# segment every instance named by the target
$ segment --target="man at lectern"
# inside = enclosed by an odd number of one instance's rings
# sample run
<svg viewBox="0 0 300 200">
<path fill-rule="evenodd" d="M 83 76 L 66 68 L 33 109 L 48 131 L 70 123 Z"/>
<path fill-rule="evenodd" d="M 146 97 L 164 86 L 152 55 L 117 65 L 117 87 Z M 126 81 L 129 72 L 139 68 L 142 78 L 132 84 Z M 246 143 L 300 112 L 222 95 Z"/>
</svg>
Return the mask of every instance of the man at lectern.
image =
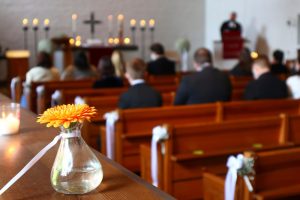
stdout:
<svg viewBox="0 0 300 200">
<path fill-rule="evenodd" d="M 230 15 L 230 19 L 229 20 L 224 22 L 221 27 L 221 34 L 222 36 L 224 32 L 240 32 L 241 35 L 242 31 L 242 26 L 236 21 L 237 15 L 237 13 L 236 12 L 232 12 Z"/>
</svg>

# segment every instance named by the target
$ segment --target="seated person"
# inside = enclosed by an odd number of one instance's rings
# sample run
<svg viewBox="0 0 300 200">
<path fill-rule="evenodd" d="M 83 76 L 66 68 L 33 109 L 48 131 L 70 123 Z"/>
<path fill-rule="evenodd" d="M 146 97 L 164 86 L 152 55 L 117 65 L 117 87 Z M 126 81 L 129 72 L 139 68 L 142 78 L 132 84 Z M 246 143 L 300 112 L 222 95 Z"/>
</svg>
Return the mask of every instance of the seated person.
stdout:
<svg viewBox="0 0 300 200">
<path fill-rule="evenodd" d="M 158 43 L 154 43 L 156 44 L 151 45 L 150 49 L 151 51 L 151 61 L 148 63 L 147 70 L 150 75 L 171 75 L 176 73 L 175 70 L 175 62 L 171 61 L 165 57 L 164 47 L 160 44 Z"/>
<path fill-rule="evenodd" d="M 122 79 L 118 78 L 115 73 L 115 68 L 110 58 L 108 57 L 104 57 L 100 59 L 97 69 L 100 75 L 100 79 L 99 79 L 94 83 L 93 88 L 118 87 L 122 87 L 123 85 Z"/>
<path fill-rule="evenodd" d="M 59 72 L 52 64 L 52 60 L 51 55 L 45 52 L 40 52 L 37 57 L 37 66 L 34 67 L 29 70 L 26 74 L 26 79 L 24 85 L 24 92 L 25 94 L 32 82 L 49 81 L 58 81 L 60 78 Z M 25 108 L 27 107 L 27 104 L 25 95 L 22 95 L 21 100 L 21 106 Z"/>
<path fill-rule="evenodd" d="M 75 53 L 73 61 L 73 65 L 67 67 L 63 73 L 61 77 L 62 80 L 71 80 L 90 79 L 96 79 L 98 78 L 98 74 L 95 68 L 96 67 L 91 66 L 89 63 L 86 53 L 83 51 L 79 51 Z"/>
<path fill-rule="evenodd" d="M 230 69 L 230 75 L 235 76 L 252 76 L 251 69 L 252 64 L 253 60 L 252 59 L 250 50 L 248 48 L 244 48 L 240 54 L 239 61 L 234 67 L 231 71 Z"/>
<path fill-rule="evenodd" d="M 212 66 L 212 57 L 209 49 L 201 48 L 195 51 L 194 58 L 194 67 L 197 72 L 193 74 L 183 77 L 176 94 L 175 105 L 196 104 L 202 103 L 206 103 L 220 101 L 229 101 L 231 96 L 231 83 L 229 77 L 224 73 L 220 71 Z"/>
<path fill-rule="evenodd" d="M 158 107 L 162 105 L 162 98 L 159 92 L 158 92 L 146 84 L 144 80 L 143 81 L 144 74 L 146 70 L 146 64 L 140 59 L 134 59 L 129 66 L 126 67 L 126 71 L 125 76 L 128 80 L 131 86 L 128 90 L 128 91 L 122 94 L 119 100 L 118 107 L 124 109 L 133 108 L 157 107 Z"/>
<path fill-rule="evenodd" d="M 57 69 L 58 68 L 53 67 L 52 62 L 52 60 L 51 55 L 45 52 L 41 52 L 38 54 L 37 61 L 37 66 L 34 67 L 29 70 L 26 74 L 26 78 L 25 83 L 26 85 L 30 85 L 32 81 L 33 82 L 42 81 L 46 81 L 59 80 L 60 77 L 59 72 Z"/>
<path fill-rule="evenodd" d="M 260 56 L 258 59 L 254 60 L 254 62 L 252 68 L 253 75 L 255 80 L 251 81 L 248 85 L 245 90 L 244 98 L 248 100 L 269 99 L 276 99 L 285 98 L 288 96 L 288 92 L 286 84 L 273 75 L 270 71 L 270 67 L 268 59 L 266 56 Z"/>
<path fill-rule="evenodd" d="M 287 74 L 288 72 L 288 71 L 287 67 L 283 64 L 284 58 L 284 53 L 280 50 L 276 50 L 275 52 L 274 50 L 273 57 L 273 64 L 271 66 L 271 71 L 272 73 L 277 75 L 278 74 Z"/>
<path fill-rule="evenodd" d="M 286 84 L 287 84 L 290 95 L 293 99 L 300 99 L 300 69 L 299 71 L 300 67 L 300 62 L 298 59 L 298 61 L 295 68 L 296 68 L 296 73 L 288 78 L 286 82 Z"/>
<path fill-rule="evenodd" d="M 238 32 L 242 33 L 242 26 L 236 21 L 237 15 L 237 13 L 236 12 L 232 12 L 230 15 L 230 19 L 229 20 L 224 22 L 221 27 L 221 34 L 222 36 L 224 32 L 229 32 L 233 31 L 234 32 Z"/>
</svg>

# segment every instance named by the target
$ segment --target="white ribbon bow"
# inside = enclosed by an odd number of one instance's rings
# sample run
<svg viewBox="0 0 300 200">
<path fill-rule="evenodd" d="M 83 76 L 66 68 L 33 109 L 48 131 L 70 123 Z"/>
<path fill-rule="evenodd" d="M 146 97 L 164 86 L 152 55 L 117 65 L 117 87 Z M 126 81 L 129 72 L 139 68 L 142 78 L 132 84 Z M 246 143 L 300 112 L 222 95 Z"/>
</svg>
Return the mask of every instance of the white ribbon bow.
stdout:
<svg viewBox="0 0 300 200">
<path fill-rule="evenodd" d="M 19 179 L 35 164 L 54 146 L 56 145 L 58 141 L 62 138 L 70 138 L 77 137 L 81 134 L 79 132 L 76 132 L 72 133 L 61 133 L 61 134 L 56 136 L 52 141 L 39 152 L 26 166 L 16 175 L 0 190 L 0 195 L 1 195 L 8 189 Z"/>
<path fill-rule="evenodd" d="M 74 102 L 76 105 L 79 104 L 85 104 L 85 102 L 83 98 L 79 96 L 76 96 L 74 100 Z"/>
<path fill-rule="evenodd" d="M 168 139 L 169 136 L 165 127 L 159 126 L 157 126 L 153 128 L 152 132 L 151 151 L 151 170 L 152 184 L 157 187 L 158 185 L 158 166 L 157 149 L 157 143 L 161 141 L 161 140 L 165 140 Z"/>
<path fill-rule="evenodd" d="M 62 103 L 62 93 L 58 90 L 56 90 L 51 96 L 51 107 L 59 105 Z"/>
<path fill-rule="evenodd" d="M 244 156 L 240 154 L 237 157 L 231 156 L 228 158 L 227 165 L 228 169 L 229 168 L 226 176 L 225 187 L 225 200 L 234 200 L 235 192 L 237 177 L 237 172 L 241 167 L 242 169 Z"/>
<path fill-rule="evenodd" d="M 111 111 L 113 112 L 106 113 L 104 116 L 104 117 L 106 120 L 106 153 L 107 157 L 113 160 L 115 159 L 115 124 L 116 122 L 119 118 L 118 112 L 116 111 Z"/>
</svg>

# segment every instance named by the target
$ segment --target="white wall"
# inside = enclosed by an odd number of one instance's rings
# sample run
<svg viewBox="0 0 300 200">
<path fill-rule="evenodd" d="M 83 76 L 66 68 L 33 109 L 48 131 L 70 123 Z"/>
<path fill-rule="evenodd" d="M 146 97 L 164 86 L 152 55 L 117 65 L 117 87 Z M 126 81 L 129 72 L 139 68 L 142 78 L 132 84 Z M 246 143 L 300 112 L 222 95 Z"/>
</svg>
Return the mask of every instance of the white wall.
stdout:
<svg viewBox="0 0 300 200">
<path fill-rule="evenodd" d="M 205 45 L 212 49 L 213 49 L 213 41 L 220 40 L 220 33 L 219 29 L 222 22 L 228 18 L 231 11 L 236 11 L 238 14 L 238 20 L 243 25 L 244 31 L 243 33 L 244 37 L 250 40 L 252 49 L 262 53 L 266 53 L 270 55 L 274 49 L 280 48 L 286 52 L 286 58 L 296 58 L 297 40 L 297 17 L 300 12 L 300 0 L 228 0 L 224 1 L 216 0 L 206 0 L 205 35 Z M 287 24 L 288 19 L 292 21 L 294 26 L 290 28 Z"/>
<path fill-rule="evenodd" d="M 180 37 L 184 36 L 190 39 L 192 46 L 192 52 L 198 47 L 204 45 L 204 34 L 203 30 L 204 24 L 204 0 L 191 0 L 187 1 L 179 0 L 121 0 L 70 0 L 0 0 L 0 45 L 14 49 L 18 49 L 23 48 L 23 36 L 21 26 L 21 20 L 26 17 L 31 20 L 35 17 L 42 19 L 49 18 L 51 22 L 51 29 L 50 33 L 51 37 L 65 33 L 71 35 L 71 17 L 72 13 L 78 13 L 80 22 L 90 17 L 90 12 L 94 11 L 97 19 L 103 20 L 103 24 L 96 27 L 96 35 L 103 39 L 107 38 L 107 16 L 110 14 L 116 15 L 120 13 L 125 14 L 125 20 L 128 24 L 131 18 L 141 19 L 143 18 L 148 19 L 152 18 L 156 19 L 157 27 L 155 34 L 156 41 L 161 41 L 166 47 L 166 49 L 174 49 L 174 42 Z M 89 27 L 78 23 L 79 33 L 84 38 L 90 37 Z M 29 42 L 31 51 L 33 48 L 33 31 L 29 30 Z M 40 30 L 40 38 L 44 38 L 44 32 Z M 125 34 L 130 35 L 128 25 Z M 148 33 L 147 46 L 149 45 L 149 35 Z M 138 33 L 137 41 L 140 41 Z"/>
</svg>

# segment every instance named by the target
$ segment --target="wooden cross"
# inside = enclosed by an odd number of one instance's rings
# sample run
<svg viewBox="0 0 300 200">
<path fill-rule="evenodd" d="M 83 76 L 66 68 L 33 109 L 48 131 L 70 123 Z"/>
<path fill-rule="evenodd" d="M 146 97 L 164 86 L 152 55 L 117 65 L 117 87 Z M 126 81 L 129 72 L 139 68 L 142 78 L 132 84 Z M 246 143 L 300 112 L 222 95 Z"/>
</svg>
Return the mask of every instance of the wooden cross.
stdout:
<svg viewBox="0 0 300 200">
<path fill-rule="evenodd" d="M 84 24 L 90 24 L 91 30 L 91 38 L 94 39 L 95 30 L 95 26 L 98 24 L 99 24 L 103 23 L 99 20 L 96 20 L 94 14 L 94 12 L 92 12 L 90 16 L 90 19 L 88 20 L 86 20 L 85 19 Z"/>
</svg>

